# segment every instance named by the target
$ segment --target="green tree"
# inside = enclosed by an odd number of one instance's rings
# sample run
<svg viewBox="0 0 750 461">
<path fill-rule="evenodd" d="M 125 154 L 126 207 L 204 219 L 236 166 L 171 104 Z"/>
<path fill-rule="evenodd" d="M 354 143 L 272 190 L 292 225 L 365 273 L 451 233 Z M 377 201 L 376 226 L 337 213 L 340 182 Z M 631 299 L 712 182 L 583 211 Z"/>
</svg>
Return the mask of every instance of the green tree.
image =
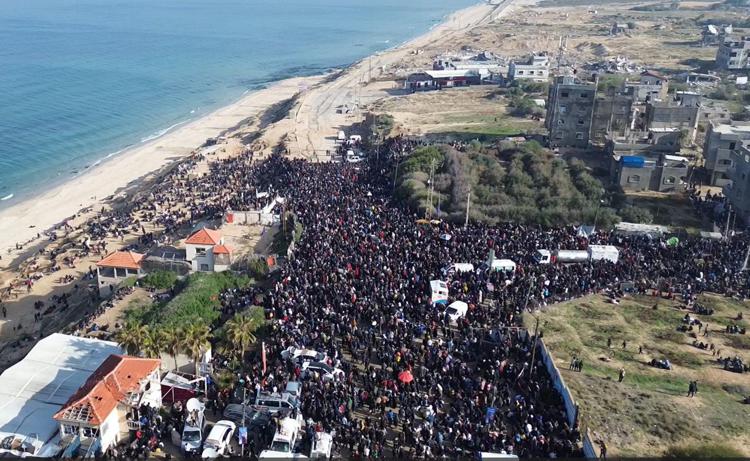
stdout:
<svg viewBox="0 0 750 461">
<path fill-rule="evenodd" d="M 149 358 L 159 358 L 162 352 L 166 350 L 166 339 L 160 329 L 154 325 L 146 329 L 143 341 L 142 350 L 145 356 Z"/>
<path fill-rule="evenodd" d="M 177 356 L 182 349 L 185 341 L 184 331 L 180 328 L 173 325 L 163 327 L 161 333 L 165 344 L 163 349 L 174 358 L 174 369 L 178 369 Z"/>
<path fill-rule="evenodd" d="M 194 363 L 196 377 L 200 374 L 199 364 L 202 354 L 206 351 L 210 344 L 209 342 L 211 335 L 209 327 L 206 325 L 195 323 L 190 325 L 185 329 L 184 344 L 185 351 L 189 354 Z"/>
<path fill-rule="evenodd" d="M 255 319 L 245 314 L 238 314 L 226 323 L 226 337 L 233 345 L 232 349 L 237 353 L 239 359 L 242 360 L 244 353 L 251 344 L 257 341 L 255 333 L 260 326 L 259 322 Z"/>
<path fill-rule="evenodd" d="M 124 349 L 128 355 L 138 355 L 144 346 L 148 333 L 148 329 L 146 326 L 136 322 L 127 322 L 124 326 L 116 335 L 116 340 L 120 346 Z"/>
</svg>

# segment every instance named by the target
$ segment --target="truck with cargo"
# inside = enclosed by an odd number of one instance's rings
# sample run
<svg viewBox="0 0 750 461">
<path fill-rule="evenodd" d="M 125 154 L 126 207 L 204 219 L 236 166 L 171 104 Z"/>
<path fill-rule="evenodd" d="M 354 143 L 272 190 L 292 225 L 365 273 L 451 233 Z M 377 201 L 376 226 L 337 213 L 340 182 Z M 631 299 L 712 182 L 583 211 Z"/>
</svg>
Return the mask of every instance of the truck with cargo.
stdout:
<svg viewBox="0 0 750 461">
<path fill-rule="evenodd" d="M 537 263 L 541 264 L 560 263 L 568 264 L 569 263 L 576 263 L 602 261 L 604 260 L 616 263 L 619 258 L 619 251 L 616 247 L 609 245 L 590 245 L 586 250 L 554 250 L 540 249 L 535 253 L 534 257 Z"/>
</svg>

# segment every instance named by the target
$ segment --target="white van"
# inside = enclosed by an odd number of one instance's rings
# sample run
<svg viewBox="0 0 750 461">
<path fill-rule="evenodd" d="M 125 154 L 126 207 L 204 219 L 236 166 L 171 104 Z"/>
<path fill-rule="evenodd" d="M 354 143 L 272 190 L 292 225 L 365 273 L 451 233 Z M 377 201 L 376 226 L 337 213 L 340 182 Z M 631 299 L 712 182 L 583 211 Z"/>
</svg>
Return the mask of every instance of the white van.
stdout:
<svg viewBox="0 0 750 461">
<path fill-rule="evenodd" d="M 298 439 L 301 426 L 299 419 L 287 417 L 280 421 L 279 426 L 275 433 L 271 444 L 269 448 L 260 454 L 259 459 L 277 459 L 281 458 L 290 459 L 307 459 L 304 455 L 295 454 L 295 449 Z"/>
<path fill-rule="evenodd" d="M 204 416 L 205 408 L 205 404 L 195 398 L 191 398 L 186 403 L 186 418 L 181 439 L 181 447 L 183 452 L 187 454 L 194 454 L 200 452 L 206 424 Z"/>
<path fill-rule="evenodd" d="M 448 316 L 452 322 L 456 322 L 467 314 L 468 310 L 468 304 L 462 301 L 455 301 L 447 307 L 445 312 Z"/>
</svg>

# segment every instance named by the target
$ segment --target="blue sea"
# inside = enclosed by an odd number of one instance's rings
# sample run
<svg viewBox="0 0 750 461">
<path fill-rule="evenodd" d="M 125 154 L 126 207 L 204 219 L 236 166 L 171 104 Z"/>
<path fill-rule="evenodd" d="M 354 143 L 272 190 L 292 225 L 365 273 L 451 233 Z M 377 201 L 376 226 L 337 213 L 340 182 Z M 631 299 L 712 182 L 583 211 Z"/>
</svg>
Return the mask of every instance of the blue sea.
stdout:
<svg viewBox="0 0 750 461">
<path fill-rule="evenodd" d="M 477 0 L 259 0 L 1 0 L 0 5 L 0 207 L 7 206 L 78 175 L 99 162 L 131 147 L 163 135 L 166 131 L 239 99 L 243 94 L 277 80 L 292 76 L 316 74 L 352 63 L 377 51 L 393 47 L 428 30 L 452 11 L 471 5 Z"/>
</svg>

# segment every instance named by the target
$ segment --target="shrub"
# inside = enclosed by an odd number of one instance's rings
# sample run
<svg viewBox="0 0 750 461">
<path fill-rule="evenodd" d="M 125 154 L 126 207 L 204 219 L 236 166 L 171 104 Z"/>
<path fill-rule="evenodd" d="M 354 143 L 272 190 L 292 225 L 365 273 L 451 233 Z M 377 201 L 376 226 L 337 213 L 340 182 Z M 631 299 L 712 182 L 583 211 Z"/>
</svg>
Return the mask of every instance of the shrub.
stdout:
<svg viewBox="0 0 750 461">
<path fill-rule="evenodd" d="M 654 218 L 652 213 L 648 209 L 637 207 L 631 206 L 627 206 L 619 210 L 618 214 L 619 214 L 623 221 L 628 222 L 636 223 L 651 224 Z"/>
<path fill-rule="evenodd" d="M 251 276 L 257 280 L 263 279 L 268 275 L 269 269 L 267 261 L 263 258 L 252 259 L 248 264 L 248 270 Z"/>
<path fill-rule="evenodd" d="M 147 275 L 141 279 L 141 283 L 146 286 L 157 289 L 170 289 L 177 283 L 177 275 L 173 272 L 164 270 L 160 270 Z"/>
</svg>

